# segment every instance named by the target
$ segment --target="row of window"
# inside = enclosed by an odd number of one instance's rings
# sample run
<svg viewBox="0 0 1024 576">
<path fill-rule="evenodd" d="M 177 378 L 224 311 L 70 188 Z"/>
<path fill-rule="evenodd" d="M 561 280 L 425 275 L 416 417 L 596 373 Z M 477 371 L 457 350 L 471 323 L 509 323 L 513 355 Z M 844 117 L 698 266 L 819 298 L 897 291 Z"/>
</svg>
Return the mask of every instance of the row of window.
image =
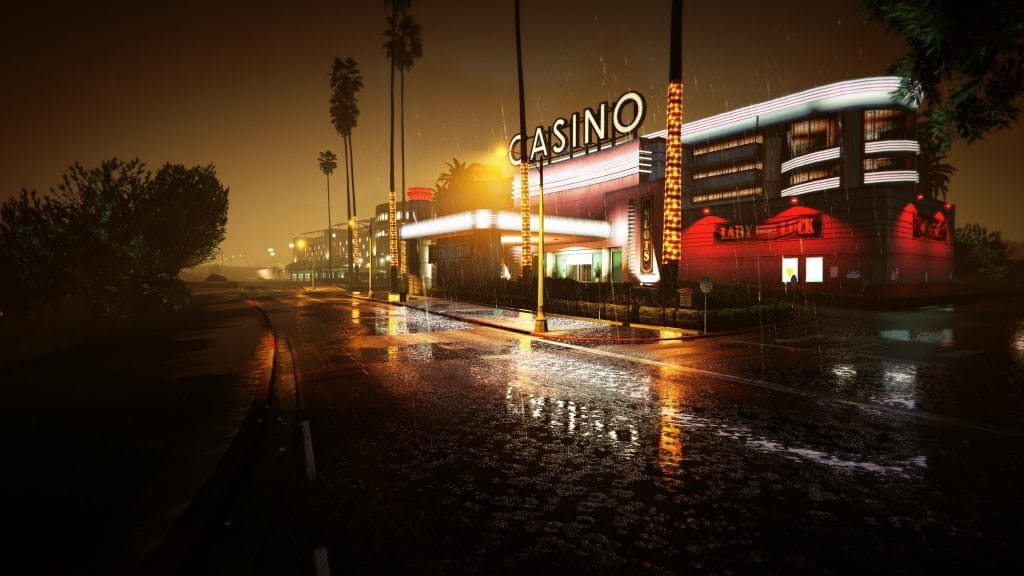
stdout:
<svg viewBox="0 0 1024 576">
<path fill-rule="evenodd" d="M 840 146 L 842 125 L 837 115 L 803 119 L 790 123 L 787 131 L 783 157 L 784 161 Z M 899 109 L 872 109 L 863 111 L 863 138 L 865 142 L 884 140 L 915 140 L 915 117 L 913 112 Z M 828 163 L 819 163 L 793 170 L 785 174 L 789 187 L 806 182 L 840 176 L 840 162 L 832 158 Z M 867 157 L 863 161 L 863 172 L 888 170 L 914 170 L 916 161 L 912 154 Z M 694 157 L 762 141 L 762 136 L 758 134 L 709 143 L 693 149 Z M 743 171 L 763 169 L 760 161 L 723 166 L 694 173 L 692 177 L 694 181 Z M 761 188 L 747 188 L 734 191 L 726 190 L 694 195 L 692 202 L 696 203 L 717 201 L 761 194 Z"/>
<path fill-rule="evenodd" d="M 762 170 L 762 162 L 752 162 L 752 163 L 728 165 L 713 169 L 696 172 L 693 176 L 694 180 L 698 180 L 712 177 L 727 174 L 750 170 Z"/>
</svg>

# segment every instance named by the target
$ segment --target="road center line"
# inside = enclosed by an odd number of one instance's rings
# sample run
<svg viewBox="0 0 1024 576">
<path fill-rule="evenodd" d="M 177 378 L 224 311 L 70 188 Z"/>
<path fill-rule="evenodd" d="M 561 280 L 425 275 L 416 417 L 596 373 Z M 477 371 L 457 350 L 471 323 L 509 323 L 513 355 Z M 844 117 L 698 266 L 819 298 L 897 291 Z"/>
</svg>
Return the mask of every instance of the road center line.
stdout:
<svg viewBox="0 0 1024 576">
<path fill-rule="evenodd" d="M 316 477 L 316 473 L 313 449 L 309 424 L 309 420 L 304 420 L 301 424 L 305 462 L 305 473 L 308 481 L 313 481 Z"/>
<path fill-rule="evenodd" d="M 318 547 L 313 551 L 314 571 L 315 576 L 330 576 L 331 572 L 330 573 L 328 553 L 325 547 Z"/>
</svg>

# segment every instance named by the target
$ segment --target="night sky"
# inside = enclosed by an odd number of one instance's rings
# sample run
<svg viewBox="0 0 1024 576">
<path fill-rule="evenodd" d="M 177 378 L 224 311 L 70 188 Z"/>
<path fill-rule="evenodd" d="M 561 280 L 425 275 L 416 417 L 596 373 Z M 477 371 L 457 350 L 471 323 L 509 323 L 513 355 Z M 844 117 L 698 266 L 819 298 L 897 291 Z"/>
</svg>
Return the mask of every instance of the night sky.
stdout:
<svg viewBox="0 0 1024 576">
<path fill-rule="evenodd" d="M 292 235 L 327 226 L 326 182 L 316 163 L 319 151 L 343 149 L 328 116 L 328 75 L 334 56 L 356 58 L 364 75 L 359 124 L 354 133 L 359 218 L 368 217 L 376 204 L 386 201 L 388 145 L 388 63 L 382 49 L 385 9 L 380 1 L 276 3 L 184 1 L 170 3 L 84 2 L 62 7 L 32 2 L 6 8 L 0 29 L 3 87 L 0 200 L 14 195 L 22 188 L 49 190 L 74 161 L 90 166 L 110 157 L 143 159 L 153 170 L 165 162 L 215 165 L 222 182 L 232 190 L 225 254 L 242 254 L 241 264 L 285 263 Z M 901 41 L 866 20 L 855 0 L 746 2 L 687 2 L 684 18 L 684 122 L 833 81 L 884 74 L 886 65 L 902 53 Z M 450 158 L 506 165 L 498 152 L 517 128 L 513 2 L 417 0 L 410 11 L 422 27 L 424 54 L 406 78 L 407 186 L 431 186 Z M 635 88 L 647 96 L 651 109 L 641 133 L 664 128 L 669 1 L 522 1 L 527 122 L 532 128 Z M 958 222 L 976 221 L 1024 241 L 1024 193 L 1010 170 L 1024 158 L 1024 132 L 1019 121 L 1015 127 L 969 147 L 958 143 L 949 159 L 957 168 L 949 199 L 958 205 Z M 337 171 L 331 182 L 335 223 L 345 218 L 343 178 Z M 276 247 L 278 259 L 267 258 L 266 248 Z"/>
</svg>

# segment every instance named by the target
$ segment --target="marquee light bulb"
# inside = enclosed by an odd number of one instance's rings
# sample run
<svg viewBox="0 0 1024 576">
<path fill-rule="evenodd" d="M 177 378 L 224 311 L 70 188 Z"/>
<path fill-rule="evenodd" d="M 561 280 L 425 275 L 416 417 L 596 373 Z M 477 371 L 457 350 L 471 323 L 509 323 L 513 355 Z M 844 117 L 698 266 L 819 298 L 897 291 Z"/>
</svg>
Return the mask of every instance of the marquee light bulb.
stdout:
<svg viewBox="0 0 1024 576">
<path fill-rule="evenodd" d="M 666 172 L 663 213 L 664 219 L 663 232 L 662 263 L 666 264 L 673 261 L 678 261 L 680 257 L 680 238 L 682 179 L 682 143 L 681 138 L 683 85 L 679 82 L 670 82 L 668 90 L 666 161 Z"/>
</svg>

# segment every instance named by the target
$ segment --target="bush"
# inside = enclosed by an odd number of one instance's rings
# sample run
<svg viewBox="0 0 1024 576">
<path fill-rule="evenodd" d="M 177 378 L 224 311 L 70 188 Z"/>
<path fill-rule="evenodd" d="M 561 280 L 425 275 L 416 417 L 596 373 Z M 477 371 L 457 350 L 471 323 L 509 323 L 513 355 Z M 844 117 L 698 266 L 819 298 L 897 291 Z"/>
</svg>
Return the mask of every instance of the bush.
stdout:
<svg viewBox="0 0 1024 576">
<path fill-rule="evenodd" d="M 989 232 L 986 228 L 977 224 L 969 223 L 954 229 L 955 267 L 958 276 L 965 279 L 980 277 L 991 280 L 999 280 L 1007 276 L 1009 269 L 1007 262 L 1013 251 L 1008 242 L 1003 239 L 1000 231 Z"/>
<path fill-rule="evenodd" d="M 114 158 L 88 170 L 76 163 L 46 198 L 26 190 L 0 206 L 0 267 L 8 275 L 0 288 L 0 305 L 13 308 L 30 308 L 68 296 L 83 296 L 97 313 L 121 317 L 143 308 L 182 309 L 188 302 L 188 291 L 177 276 L 181 269 L 211 259 L 225 232 L 229 191 L 218 182 L 213 166 L 187 168 L 166 163 L 154 176 L 137 160 L 122 162 Z"/>
<path fill-rule="evenodd" d="M 623 284 L 585 284 L 563 279 L 545 279 L 545 308 L 549 313 L 617 321 L 629 320 L 634 323 L 676 327 L 699 330 L 704 329 L 703 294 L 695 290 L 694 301 L 700 308 L 691 309 L 677 308 L 673 298 L 663 306 L 660 301 L 664 297 L 657 288 L 632 286 L 627 290 Z M 756 288 L 717 285 L 709 298 L 708 329 L 712 331 L 730 330 L 793 319 L 794 309 L 790 303 L 756 303 Z M 536 304 L 536 287 L 533 281 L 496 281 L 477 284 L 470 288 L 460 287 L 436 287 L 430 291 L 432 296 L 515 309 L 533 309 Z M 605 300 L 596 299 L 603 293 Z M 631 305 L 626 295 L 632 299 Z"/>
</svg>

